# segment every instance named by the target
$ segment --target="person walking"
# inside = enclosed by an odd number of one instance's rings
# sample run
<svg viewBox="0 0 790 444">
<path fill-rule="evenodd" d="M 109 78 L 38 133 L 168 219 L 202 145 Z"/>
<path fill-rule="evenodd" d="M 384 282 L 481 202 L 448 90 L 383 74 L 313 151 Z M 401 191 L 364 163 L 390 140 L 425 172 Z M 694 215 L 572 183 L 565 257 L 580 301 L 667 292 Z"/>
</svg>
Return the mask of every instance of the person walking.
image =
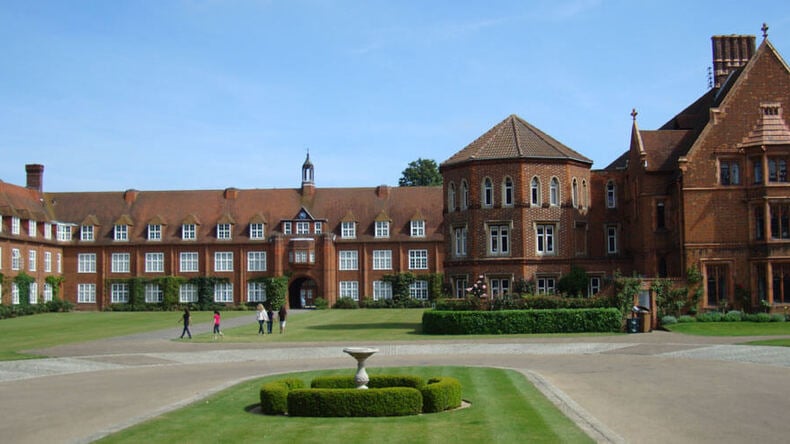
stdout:
<svg viewBox="0 0 790 444">
<path fill-rule="evenodd" d="M 273 329 L 274 313 L 270 304 L 269 304 L 266 309 L 267 319 L 266 324 L 267 322 L 267 330 L 268 334 L 272 334 Z"/>
<path fill-rule="evenodd" d="M 259 326 L 258 335 L 265 335 L 264 328 L 264 324 L 268 321 L 268 317 L 263 305 L 259 303 L 256 308 L 257 310 L 256 315 L 256 319 L 258 322 Z"/>
<path fill-rule="evenodd" d="M 189 328 L 191 324 L 191 315 L 188 308 L 185 308 L 182 317 L 183 325 L 183 329 L 180 338 L 182 338 L 183 340 L 184 334 L 188 334 L 189 339 L 192 339 L 191 332 Z"/>
<path fill-rule="evenodd" d="M 287 311 L 285 305 L 282 305 L 278 313 L 279 322 L 280 328 L 280 334 L 283 334 L 285 330 L 286 323 Z"/>
<path fill-rule="evenodd" d="M 215 309 L 213 316 L 213 339 L 216 340 L 218 336 L 222 337 L 224 336 L 220 328 L 221 317 L 219 312 Z"/>
</svg>

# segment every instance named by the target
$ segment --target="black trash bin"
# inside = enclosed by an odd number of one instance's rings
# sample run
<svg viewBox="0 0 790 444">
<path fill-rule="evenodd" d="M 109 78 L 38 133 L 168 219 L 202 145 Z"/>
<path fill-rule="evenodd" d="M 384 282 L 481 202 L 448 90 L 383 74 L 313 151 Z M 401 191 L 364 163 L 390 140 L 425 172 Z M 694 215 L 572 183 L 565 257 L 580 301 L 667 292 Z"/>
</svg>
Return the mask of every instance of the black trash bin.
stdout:
<svg viewBox="0 0 790 444">
<path fill-rule="evenodd" d="M 633 317 L 627 319 L 627 332 L 630 333 L 638 333 L 640 332 L 639 323 L 639 318 Z"/>
</svg>

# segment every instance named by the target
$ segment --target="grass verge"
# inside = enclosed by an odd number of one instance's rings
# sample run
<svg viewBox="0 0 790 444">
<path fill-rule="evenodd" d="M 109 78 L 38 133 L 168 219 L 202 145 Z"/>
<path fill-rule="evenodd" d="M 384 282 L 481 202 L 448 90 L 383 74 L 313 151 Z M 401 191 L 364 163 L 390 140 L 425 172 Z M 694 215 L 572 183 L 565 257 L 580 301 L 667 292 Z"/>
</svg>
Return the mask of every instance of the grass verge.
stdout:
<svg viewBox="0 0 790 444">
<path fill-rule="evenodd" d="M 428 443 L 443 442 L 466 443 L 494 442 L 567 443 L 587 443 L 592 441 L 519 373 L 511 370 L 475 367 L 405 367 L 368 369 L 368 374 L 415 374 L 426 378 L 434 376 L 450 376 L 460 379 L 463 389 L 463 398 L 471 403 L 471 407 L 449 412 L 403 417 L 373 418 L 304 418 L 262 415 L 248 411 L 258 403 L 258 389 L 263 382 L 285 377 L 280 375 L 247 381 L 184 408 L 169 413 L 104 438 L 100 443 L 166 443 L 170 442 L 215 443 L 292 442 L 321 444 L 378 442 L 397 443 Z M 348 369 L 290 374 L 308 381 L 320 374 L 348 374 Z"/>
<path fill-rule="evenodd" d="M 707 336 L 769 336 L 790 335 L 790 322 L 691 322 L 687 323 L 681 323 L 664 326 L 668 330 L 674 332 L 692 335 Z"/>
</svg>

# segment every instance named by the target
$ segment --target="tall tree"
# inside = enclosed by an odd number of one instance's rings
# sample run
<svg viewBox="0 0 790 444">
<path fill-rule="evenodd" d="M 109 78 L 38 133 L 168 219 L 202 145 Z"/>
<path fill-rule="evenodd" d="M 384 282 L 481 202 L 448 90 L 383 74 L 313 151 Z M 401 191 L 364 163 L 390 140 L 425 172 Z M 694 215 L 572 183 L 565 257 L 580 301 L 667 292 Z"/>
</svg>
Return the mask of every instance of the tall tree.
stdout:
<svg viewBox="0 0 790 444">
<path fill-rule="evenodd" d="M 410 162 L 407 168 L 402 172 L 402 176 L 399 180 L 399 186 L 437 186 L 442 184 L 442 177 L 439 171 L 438 166 L 434 160 L 419 158 L 415 161 Z"/>
</svg>

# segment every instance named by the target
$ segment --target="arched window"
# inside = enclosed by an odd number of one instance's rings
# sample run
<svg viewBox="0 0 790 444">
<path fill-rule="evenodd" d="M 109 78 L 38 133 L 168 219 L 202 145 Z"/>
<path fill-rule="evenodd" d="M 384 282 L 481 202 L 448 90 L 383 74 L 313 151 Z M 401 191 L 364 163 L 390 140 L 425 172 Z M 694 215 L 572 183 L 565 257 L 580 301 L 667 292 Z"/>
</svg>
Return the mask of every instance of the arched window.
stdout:
<svg viewBox="0 0 790 444">
<path fill-rule="evenodd" d="M 589 198 L 588 193 L 587 184 L 586 180 L 582 180 L 582 193 L 581 198 L 582 200 L 581 205 L 582 203 L 582 208 L 587 208 L 589 203 Z"/>
<path fill-rule="evenodd" d="M 492 182 L 490 178 L 485 178 L 483 182 L 482 195 L 482 205 L 485 207 L 493 207 L 493 187 Z"/>
<path fill-rule="evenodd" d="M 606 185 L 606 202 L 607 208 L 616 208 L 617 205 L 616 200 L 616 188 L 614 182 L 610 180 Z"/>
<path fill-rule="evenodd" d="M 454 183 L 450 182 L 448 186 L 448 195 L 447 199 L 448 212 L 452 212 L 456 210 L 456 191 Z"/>
<path fill-rule="evenodd" d="M 502 199 L 503 206 L 513 206 L 514 197 L 513 195 L 514 191 L 513 186 L 513 182 L 510 177 L 506 177 L 503 182 L 503 186 L 502 193 L 503 194 Z"/>
<path fill-rule="evenodd" d="M 574 208 L 579 208 L 580 204 L 578 192 L 578 184 L 576 178 L 572 178 L 572 204 Z"/>
<path fill-rule="evenodd" d="M 461 198 L 460 206 L 461 204 L 461 209 L 464 210 L 468 209 L 469 205 L 469 198 L 468 185 L 467 183 L 464 179 L 461 183 L 461 193 L 460 200 Z"/>
<path fill-rule="evenodd" d="M 550 204 L 553 206 L 558 206 L 560 199 L 559 180 L 555 177 L 551 179 L 550 186 Z"/>
<path fill-rule="evenodd" d="M 533 177 L 531 182 L 530 195 L 530 201 L 531 205 L 536 206 L 540 206 L 542 202 L 541 201 L 541 191 L 539 179 L 537 177 Z"/>
</svg>

